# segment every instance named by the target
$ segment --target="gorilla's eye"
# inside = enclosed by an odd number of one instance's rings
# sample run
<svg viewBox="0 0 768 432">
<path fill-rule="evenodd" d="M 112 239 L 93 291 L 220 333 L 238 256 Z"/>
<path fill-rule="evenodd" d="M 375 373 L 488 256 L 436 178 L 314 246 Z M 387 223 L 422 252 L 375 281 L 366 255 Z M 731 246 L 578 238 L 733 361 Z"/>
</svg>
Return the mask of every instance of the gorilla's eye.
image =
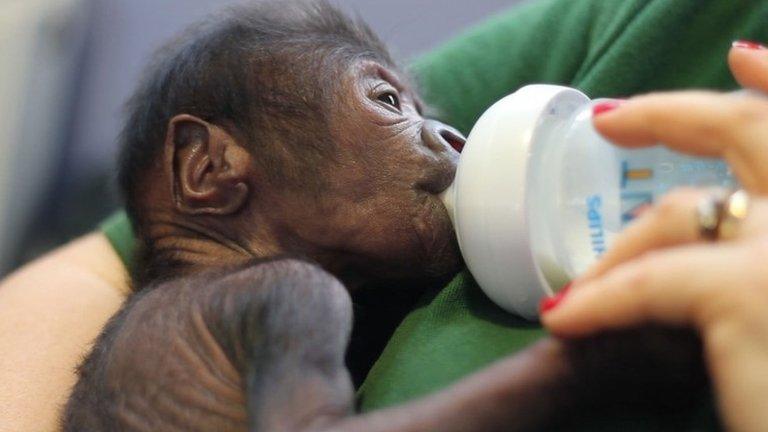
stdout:
<svg viewBox="0 0 768 432">
<path fill-rule="evenodd" d="M 401 109 L 399 97 L 395 93 L 391 92 L 385 92 L 378 96 L 378 100 L 393 107 L 398 110 Z"/>
</svg>

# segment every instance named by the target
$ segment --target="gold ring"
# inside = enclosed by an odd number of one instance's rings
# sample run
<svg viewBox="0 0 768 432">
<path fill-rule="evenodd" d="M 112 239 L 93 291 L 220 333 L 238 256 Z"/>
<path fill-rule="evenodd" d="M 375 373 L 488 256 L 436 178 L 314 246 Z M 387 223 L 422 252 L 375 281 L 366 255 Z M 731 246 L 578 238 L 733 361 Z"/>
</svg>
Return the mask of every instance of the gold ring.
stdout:
<svg viewBox="0 0 768 432">
<path fill-rule="evenodd" d="M 714 193 L 700 202 L 696 211 L 696 217 L 700 235 L 703 239 L 711 241 L 724 240 L 729 240 L 736 237 L 742 221 L 747 217 L 750 202 L 749 195 L 741 189 L 729 194 L 718 192 Z"/>
</svg>

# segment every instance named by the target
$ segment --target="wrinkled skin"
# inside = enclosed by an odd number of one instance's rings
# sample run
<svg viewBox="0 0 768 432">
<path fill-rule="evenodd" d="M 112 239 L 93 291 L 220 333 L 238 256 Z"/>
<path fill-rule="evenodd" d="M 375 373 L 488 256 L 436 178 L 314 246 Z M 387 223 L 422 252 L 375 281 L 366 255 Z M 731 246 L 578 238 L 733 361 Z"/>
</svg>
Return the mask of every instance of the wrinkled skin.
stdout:
<svg viewBox="0 0 768 432">
<path fill-rule="evenodd" d="M 448 187 L 455 173 L 459 153 L 451 146 L 461 147 L 464 140 L 457 131 L 433 120 L 423 120 L 416 95 L 396 72 L 374 62 L 360 62 L 351 68 L 336 100 L 341 106 L 331 112 L 330 127 L 338 150 L 329 176 L 328 187 L 323 193 L 323 202 L 328 209 L 335 209 L 320 226 L 304 225 L 298 228 L 310 238 L 313 232 L 326 231 L 331 237 L 320 241 L 330 247 L 346 251 L 357 260 L 365 260 L 367 272 L 388 277 L 439 276 L 457 271 L 460 259 L 449 217 L 436 195 Z M 399 100 L 394 106 L 384 100 Z"/>
<path fill-rule="evenodd" d="M 281 220 L 287 231 L 314 250 L 322 251 L 315 258 L 339 275 L 391 279 L 437 277 L 455 273 L 459 268 L 461 259 L 447 212 L 436 196 L 452 182 L 459 154 L 452 146 L 461 147 L 465 141 L 459 132 L 434 120 L 424 120 L 416 94 L 404 82 L 398 72 L 372 61 L 361 61 L 351 66 L 329 104 L 329 131 L 336 150 L 333 158 L 323 170 L 323 185 L 322 196 L 315 198 L 299 195 L 291 199 L 283 193 L 270 199 L 273 208 L 281 208 Z M 289 249 L 280 252 L 295 252 Z"/>
</svg>

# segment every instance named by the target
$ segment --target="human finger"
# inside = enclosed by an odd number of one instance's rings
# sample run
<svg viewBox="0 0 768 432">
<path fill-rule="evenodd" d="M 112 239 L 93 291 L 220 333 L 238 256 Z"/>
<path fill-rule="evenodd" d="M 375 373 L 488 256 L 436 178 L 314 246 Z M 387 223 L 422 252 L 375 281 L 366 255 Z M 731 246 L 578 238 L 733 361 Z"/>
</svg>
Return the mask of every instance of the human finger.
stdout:
<svg viewBox="0 0 768 432">
<path fill-rule="evenodd" d="M 768 193 L 768 140 L 768 99 L 746 95 L 721 94 L 701 91 L 685 91 L 653 94 L 635 97 L 609 110 L 595 109 L 594 125 L 599 132 L 614 143 L 626 147 L 643 147 L 661 143 L 673 150 L 692 155 L 724 158 L 744 188 L 753 192 Z"/>
<path fill-rule="evenodd" d="M 602 275 L 610 269 L 648 251 L 686 243 L 694 242 L 699 239 L 699 234 L 694 218 L 694 212 L 698 203 L 707 198 L 712 191 L 702 189 L 685 188 L 675 190 L 666 195 L 656 204 L 644 212 L 628 226 L 615 238 L 606 252 L 596 263 L 579 276 L 575 282 L 579 283 Z"/>
<path fill-rule="evenodd" d="M 736 41 L 729 52 L 728 57 L 728 63 L 732 73 L 741 86 L 747 88 L 756 89 L 764 92 L 768 92 L 768 48 L 758 43 L 747 41 Z"/>
<path fill-rule="evenodd" d="M 611 245 L 601 259 L 576 279 L 576 284 L 601 276 L 611 269 L 651 251 L 706 240 L 702 237 L 696 211 L 703 201 L 711 198 L 715 190 L 682 188 L 665 195 L 658 203 L 645 212 L 614 239 Z M 745 217 L 737 222 L 729 240 L 750 239 L 768 233 L 768 227 L 765 223 L 768 219 L 768 200 L 752 196 L 748 201 Z"/>
<path fill-rule="evenodd" d="M 744 263 L 751 262 L 738 244 L 705 245 L 695 244 L 671 249 L 656 251 L 612 269 L 603 276 L 576 286 L 563 296 L 559 303 L 542 314 L 542 323 L 555 334 L 568 337 L 583 336 L 608 330 L 626 328 L 648 323 L 654 323 L 677 326 L 690 325 L 700 329 L 706 325 L 705 321 L 711 318 L 710 308 L 723 305 L 723 299 L 745 278 Z"/>
</svg>

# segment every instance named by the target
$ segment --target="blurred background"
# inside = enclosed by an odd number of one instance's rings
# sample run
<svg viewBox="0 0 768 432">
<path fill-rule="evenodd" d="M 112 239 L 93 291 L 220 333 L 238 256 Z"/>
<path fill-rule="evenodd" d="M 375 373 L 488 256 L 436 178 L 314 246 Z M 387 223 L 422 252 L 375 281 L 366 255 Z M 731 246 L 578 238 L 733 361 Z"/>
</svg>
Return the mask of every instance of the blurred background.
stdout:
<svg viewBox="0 0 768 432">
<path fill-rule="evenodd" d="M 151 52 L 180 29 L 233 1 L 229 0 L 0 0 L 0 276 L 55 246 L 93 229 L 102 219 L 120 207 L 114 185 L 116 140 L 122 122 L 121 109 Z M 337 5 L 364 18 L 402 60 L 412 59 L 481 20 L 514 4 L 520 0 L 475 0 L 471 1 L 429 0 L 333 0 Z"/>
</svg>

